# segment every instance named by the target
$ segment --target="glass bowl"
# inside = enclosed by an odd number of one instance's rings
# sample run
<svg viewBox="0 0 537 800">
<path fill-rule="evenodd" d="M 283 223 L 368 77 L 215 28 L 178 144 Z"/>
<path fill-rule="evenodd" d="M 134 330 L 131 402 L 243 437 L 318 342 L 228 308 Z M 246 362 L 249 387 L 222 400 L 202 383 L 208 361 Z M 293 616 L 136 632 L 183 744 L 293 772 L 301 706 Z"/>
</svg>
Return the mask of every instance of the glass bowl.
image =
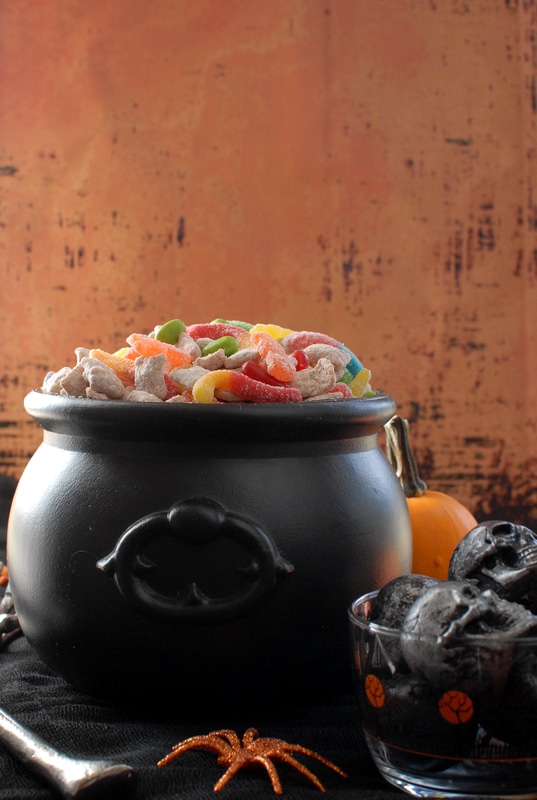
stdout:
<svg viewBox="0 0 537 800">
<path fill-rule="evenodd" d="M 400 632 L 369 621 L 376 591 L 354 600 L 349 610 L 356 690 L 361 724 L 369 750 L 378 769 L 386 780 L 415 797 L 430 798 L 537 798 L 537 637 L 513 638 L 509 643 L 496 636 L 473 636 L 450 641 L 450 646 L 408 633 L 406 645 L 443 648 L 439 655 L 440 663 L 449 664 L 451 669 L 439 670 L 438 680 L 427 679 L 421 672 L 411 671 L 402 653 Z"/>
</svg>

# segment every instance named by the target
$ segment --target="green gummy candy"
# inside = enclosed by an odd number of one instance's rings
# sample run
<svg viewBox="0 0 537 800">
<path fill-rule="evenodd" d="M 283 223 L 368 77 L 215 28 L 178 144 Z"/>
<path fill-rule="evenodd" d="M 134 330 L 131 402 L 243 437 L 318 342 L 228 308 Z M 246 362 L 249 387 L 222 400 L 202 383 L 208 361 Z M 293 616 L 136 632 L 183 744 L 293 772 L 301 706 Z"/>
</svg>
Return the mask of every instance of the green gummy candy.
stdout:
<svg viewBox="0 0 537 800">
<path fill-rule="evenodd" d="M 222 318 L 218 318 L 212 321 L 215 323 L 222 323 L 235 326 L 236 327 L 240 327 L 247 331 L 251 330 L 253 324 L 237 320 L 229 320 Z"/>
<path fill-rule="evenodd" d="M 239 342 L 234 336 L 224 336 L 209 343 L 202 349 L 202 355 L 205 356 L 213 353 L 223 348 L 226 357 L 232 355 L 238 351 L 239 347 Z"/>
<path fill-rule="evenodd" d="M 342 376 L 339 380 L 343 383 L 347 384 L 347 385 L 351 383 L 355 376 L 347 369 L 346 368 Z"/>
<path fill-rule="evenodd" d="M 155 336 L 157 340 L 170 344 L 177 344 L 180 334 L 185 331 L 186 327 L 183 321 L 179 319 L 173 319 L 163 324 L 159 329 Z"/>
</svg>

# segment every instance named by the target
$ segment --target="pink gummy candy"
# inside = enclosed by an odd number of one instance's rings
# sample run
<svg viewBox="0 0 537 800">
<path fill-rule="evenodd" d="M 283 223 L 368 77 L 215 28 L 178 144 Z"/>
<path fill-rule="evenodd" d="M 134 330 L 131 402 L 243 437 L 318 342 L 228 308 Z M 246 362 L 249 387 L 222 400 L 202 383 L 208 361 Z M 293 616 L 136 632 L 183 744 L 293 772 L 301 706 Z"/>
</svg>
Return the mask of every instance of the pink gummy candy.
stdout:
<svg viewBox="0 0 537 800">
<path fill-rule="evenodd" d="M 299 350 L 313 344 L 326 344 L 335 347 L 340 347 L 341 343 L 332 337 L 323 333 L 307 331 L 297 331 L 283 338 L 280 342 L 286 352 L 289 353 L 295 350 Z"/>
</svg>

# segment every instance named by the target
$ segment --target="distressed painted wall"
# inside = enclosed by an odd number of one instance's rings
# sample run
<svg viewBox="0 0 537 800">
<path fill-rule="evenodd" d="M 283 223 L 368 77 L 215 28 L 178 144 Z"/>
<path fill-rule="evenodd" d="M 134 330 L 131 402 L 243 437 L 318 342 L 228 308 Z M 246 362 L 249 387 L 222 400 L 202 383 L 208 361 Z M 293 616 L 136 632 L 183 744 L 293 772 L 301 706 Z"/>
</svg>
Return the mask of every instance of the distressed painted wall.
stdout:
<svg viewBox="0 0 537 800">
<path fill-rule="evenodd" d="M 0 271 L 2 286 L 0 329 L 0 473 L 17 477 L 42 437 L 21 407 L 25 392 L 40 384 L 45 372 L 71 362 L 76 345 L 118 348 L 132 330 L 144 331 L 174 315 L 191 322 L 225 316 L 323 330 L 346 342 L 373 371 L 374 385 L 395 395 L 400 413 L 411 418 L 413 442 L 430 487 L 451 492 L 482 518 L 499 515 L 537 525 L 536 341 L 537 337 L 537 10 L 535 0 L 169 0 L 114 2 L 103 0 L 18 0 L 0 5 Z"/>
</svg>

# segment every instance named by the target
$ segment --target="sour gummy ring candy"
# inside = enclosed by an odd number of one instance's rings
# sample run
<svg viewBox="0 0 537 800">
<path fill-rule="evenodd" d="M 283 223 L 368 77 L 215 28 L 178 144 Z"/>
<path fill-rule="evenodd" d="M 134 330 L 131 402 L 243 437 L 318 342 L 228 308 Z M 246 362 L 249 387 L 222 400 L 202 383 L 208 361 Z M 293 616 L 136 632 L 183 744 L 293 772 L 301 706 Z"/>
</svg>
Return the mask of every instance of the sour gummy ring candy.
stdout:
<svg viewBox="0 0 537 800">
<path fill-rule="evenodd" d="M 215 389 L 224 389 L 229 391 L 245 400 L 258 403 L 285 402 L 298 402 L 302 400 L 302 395 L 298 390 L 284 386 L 276 386 L 251 379 L 246 375 L 228 370 L 215 370 L 198 379 L 194 385 L 192 391 L 195 403 L 211 403 L 214 398 Z"/>
</svg>

